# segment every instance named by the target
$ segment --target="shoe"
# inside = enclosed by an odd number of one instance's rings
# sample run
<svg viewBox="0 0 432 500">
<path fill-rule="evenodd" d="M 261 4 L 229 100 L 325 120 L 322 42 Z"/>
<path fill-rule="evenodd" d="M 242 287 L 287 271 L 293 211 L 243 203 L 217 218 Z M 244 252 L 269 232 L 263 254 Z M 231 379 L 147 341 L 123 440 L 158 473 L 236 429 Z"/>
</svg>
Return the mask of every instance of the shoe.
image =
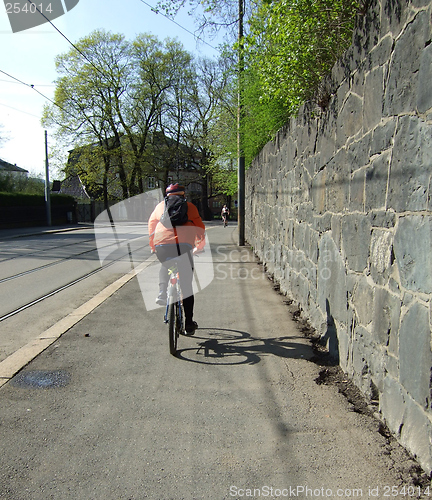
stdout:
<svg viewBox="0 0 432 500">
<path fill-rule="evenodd" d="M 186 324 L 185 330 L 187 335 L 192 335 L 194 334 L 196 329 L 198 328 L 198 324 L 194 321 L 193 321 L 190 323 Z"/>
<path fill-rule="evenodd" d="M 161 306 L 166 306 L 167 302 L 166 299 L 166 291 L 161 291 L 156 299 L 156 304 L 160 305 Z"/>
</svg>

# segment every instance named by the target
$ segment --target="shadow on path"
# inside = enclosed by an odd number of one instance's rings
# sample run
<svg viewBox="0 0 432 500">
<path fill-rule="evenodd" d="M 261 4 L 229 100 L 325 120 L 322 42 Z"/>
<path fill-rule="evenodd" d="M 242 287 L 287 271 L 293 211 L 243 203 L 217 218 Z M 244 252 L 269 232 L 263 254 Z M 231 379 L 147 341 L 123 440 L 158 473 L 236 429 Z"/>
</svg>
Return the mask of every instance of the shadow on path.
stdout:
<svg viewBox="0 0 432 500">
<path fill-rule="evenodd" d="M 313 358 L 313 352 L 310 346 L 306 345 L 303 337 L 283 337 L 261 338 L 253 337 L 247 332 L 242 331 L 216 328 L 200 328 L 191 339 L 195 340 L 197 345 L 182 349 L 182 338 L 180 338 L 180 349 L 177 353 L 177 357 L 186 361 L 205 364 L 222 364 L 227 365 L 250 364 L 256 364 L 260 362 L 263 356 L 272 355 L 284 358 L 304 359 L 309 360 Z"/>
</svg>

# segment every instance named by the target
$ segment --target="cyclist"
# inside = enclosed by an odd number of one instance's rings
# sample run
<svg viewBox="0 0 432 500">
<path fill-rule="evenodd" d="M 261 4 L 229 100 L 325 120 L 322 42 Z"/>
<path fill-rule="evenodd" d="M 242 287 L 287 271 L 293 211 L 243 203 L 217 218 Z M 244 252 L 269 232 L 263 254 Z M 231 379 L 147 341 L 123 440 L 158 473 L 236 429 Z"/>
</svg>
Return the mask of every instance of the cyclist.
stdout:
<svg viewBox="0 0 432 500">
<path fill-rule="evenodd" d="M 229 210 L 227 206 L 228 205 L 224 205 L 221 212 L 221 216 L 223 221 L 224 227 L 227 225 L 227 219 L 229 215 Z"/>
<path fill-rule="evenodd" d="M 148 224 L 149 230 L 150 247 L 162 264 L 159 275 L 159 294 L 155 302 L 160 305 L 166 305 L 169 260 L 177 258 L 178 267 L 183 297 L 183 303 L 185 315 L 185 328 L 187 334 L 192 335 L 199 326 L 193 319 L 194 299 L 192 283 L 193 279 L 193 251 L 202 249 L 205 244 L 205 226 L 194 204 L 187 202 L 187 222 L 173 227 L 166 227 L 161 221 L 165 208 L 166 201 L 162 201 L 156 207 L 150 216 Z M 169 201 L 180 201 L 185 200 L 185 188 L 177 183 L 169 185 L 166 190 L 167 199 L 171 197 L 179 197 L 179 199 Z"/>
</svg>

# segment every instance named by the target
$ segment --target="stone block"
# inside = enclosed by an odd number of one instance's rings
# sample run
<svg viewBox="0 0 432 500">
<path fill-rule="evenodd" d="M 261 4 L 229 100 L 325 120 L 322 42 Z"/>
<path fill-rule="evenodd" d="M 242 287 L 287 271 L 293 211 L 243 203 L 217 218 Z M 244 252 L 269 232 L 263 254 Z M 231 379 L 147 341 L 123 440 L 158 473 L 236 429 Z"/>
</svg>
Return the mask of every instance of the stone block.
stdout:
<svg viewBox="0 0 432 500">
<path fill-rule="evenodd" d="M 339 252 L 341 251 L 342 225 L 342 216 L 340 215 L 332 215 L 331 220 L 331 230 L 332 238 L 335 243 L 337 247 Z"/>
<path fill-rule="evenodd" d="M 320 241 L 319 248 L 318 268 L 317 281 L 318 295 L 317 300 L 322 313 L 333 317 L 341 323 L 346 323 L 347 313 L 347 296 L 346 273 L 344 263 L 339 251 L 329 233 L 325 233 Z"/>
<path fill-rule="evenodd" d="M 420 113 L 424 113 L 432 107 L 432 94 L 430 90 L 430 83 L 432 80 L 432 45 L 428 45 L 423 51 L 421 56 L 417 92 L 417 108 Z"/>
<path fill-rule="evenodd" d="M 308 251 L 309 258 L 313 264 L 317 265 L 318 263 L 318 258 L 319 250 L 318 252 L 320 234 L 315 230 L 311 230 L 310 233 L 310 240 L 309 253 Z"/>
<path fill-rule="evenodd" d="M 354 340 L 352 346 L 352 364 L 354 379 L 357 385 L 366 392 L 369 385 L 368 380 L 370 380 L 370 369 L 369 365 L 371 348 L 370 347 L 370 334 L 364 327 L 356 326 L 354 333 Z"/>
<path fill-rule="evenodd" d="M 317 139 L 316 150 L 319 151 L 317 169 L 318 171 L 326 165 L 334 155 L 336 144 L 335 139 L 336 135 L 335 118 L 329 111 L 319 121 L 319 134 Z"/>
<path fill-rule="evenodd" d="M 365 208 L 366 212 L 377 209 L 385 209 L 386 205 L 387 184 L 389 173 L 390 152 L 387 152 L 382 154 L 372 162 L 371 166 L 367 168 L 366 173 L 365 202 Z"/>
<path fill-rule="evenodd" d="M 429 144 L 432 133 L 432 125 L 425 122 L 414 116 L 400 117 L 396 133 L 390 169 L 390 173 L 387 208 L 393 209 L 397 212 L 426 210 L 428 203 L 428 191 L 430 180 L 430 174 L 432 166 L 432 149 Z"/>
<path fill-rule="evenodd" d="M 384 388 L 383 392 L 380 396 L 380 410 L 389 428 L 394 434 L 399 435 L 403 422 L 405 403 L 405 392 L 399 382 L 390 376 L 386 376 L 384 380 Z"/>
<path fill-rule="evenodd" d="M 312 181 L 311 192 L 311 196 L 314 209 L 316 213 L 321 214 L 325 212 L 326 198 L 326 171 L 322 170 L 316 175 Z"/>
<path fill-rule="evenodd" d="M 364 131 L 368 131 L 372 129 L 380 123 L 382 117 L 383 109 L 384 81 L 384 71 L 383 67 L 378 67 L 365 76 L 365 81 L 363 115 L 363 127 Z"/>
<path fill-rule="evenodd" d="M 392 294 L 384 288 L 376 287 L 375 292 L 375 298 L 373 308 L 373 317 L 372 334 L 375 341 L 384 346 L 389 346 L 389 351 L 397 355 L 399 325 L 401 308 L 401 303 L 400 298 Z M 392 340 L 392 344 L 390 347 L 390 338 Z"/>
<path fill-rule="evenodd" d="M 414 456 L 422 466 L 426 472 L 432 471 L 432 444 L 431 440 L 432 434 L 432 425 L 430 420 L 424 411 L 413 401 L 408 397 L 405 402 L 406 406 L 403 422 L 403 426 L 401 430 L 401 441 L 403 445 L 411 451 Z"/>
<path fill-rule="evenodd" d="M 363 122 L 363 99 L 356 94 L 350 93 L 347 98 L 337 118 L 336 147 L 343 147 L 349 138 L 354 138 L 362 128 Z"/>
<path fill-rule="evenodd" d="M 382 66 L 387 64 L 390 58 L 393 45 L 393 38 L 391 34 L 392 33 L 388 33 L 373 47 L 368 56 L 370 60 L 370 67 L 375 68 L 379 66 Z"/>
<path fill-rule="evenodd" d="M 370 162 L 370 148 L 371 134 L 367 134 L 361 138 L 361 140 L 356 141 L 349 144 L 346 149 L 346 158 L 345 163 L 347 164 L 346 168 L 346 172 L 350 173 L 354 172 L 360 168 L 369 164 Z"/>
<path fill-rule="evenodd" d="M 397 40 L 391 61 L 389 75 L 384 102 L 384 116 L 393 116 L 414 111 L 417 103 L 417 76 L 420 66 L 420 56 L 427 40 L 426 31 L 426 26 L 428 26 L 428 14 L 425 12 L 419 12 L 412 22 L 407 25 L 405 30 Z"/>
<path fill-rule="evenodd" d="M 429 320 L 429 312 L 427 307 L 415 301 L 408 311 L 402 318 L 399 333 L 400 380 L 401 384 L 416 402 L 424 408 L 430 407 L 430 376 L 432 361 L 430 342 L 431 334 Z"/>
<path fill-rule="evenodd" d="M 372 211 L 369 215 L 372 227 L 383 228 L 393 228 L 396 223 L 396 214 L 388 211 L 381 210 L 379 211 Z"/>
<path fill-rule="evenodd" d="M 370 156 L 381 153 L 386 150 L 392 147 L 396 128 L 397 120 L 396 118 L 392 118 L 383 123 L 375 128 L 372 134 L 372 138 L 370 144 Z"/>
<path fill-rule="evenodd" d="M 428 195 L 428 201 L 427 199 L 428 204 L 427 209 L 430 211 L 432 211 L 432 176 L 431 176 L 429 184 Z"/>
<path fill-rule="evenodd" d="M 368 216 L 359 214 L 350 214 L 342 218 L 342 247 L 348 262 L 348 268 L 353 271 L 359 272 L 363 272 L 367 266 L 369 251 L 369 247 L 371 239 L 371 226 Z"/>
<path fill-rule="evenodd" d="M 387 355 L 386 359 L 385 368 L 385 373 L 397 380 L 399 379 L 399 363 L 398 358 L 392 355 Z"/>
<path fill-rule="evenodd" d="M 392 270 L 393 242 L 393 233 L 387 230 L 373 229 L 371 239 L 370 254 L 369 258 L 371 275 L 375 283 L 382 285 L 386 284 L 388 281 Z"/>
<path fill-rule="evenodd" d="M 432 290 L 432 260 L 431 256 L 432 240 L 432 216 L 411 215 L 400 218 L 397 225 L 394 240 L 394 253 L 402 285 L 407 289 L 414 292 L 421 292 L 426 294 L 430 294 Z"/>
<path fill-rule="evenodd" d="M 307 156 L 303 161 L 303 166 L 308 173 L 311 179 L 313 178 L 317 171 L 317 160 L 318 159 L 313 156 Z"/>
<path fill-rule="evenodd" d="M 360 169 L 352 174 L 351 178 L 350 187 L 350 193 L 349 204 L 350 210 L 364 212 L 365 188 L 366 173 L 365 169 Z"/>
<path fill-rule="evenodd" d="M 321 234 L 330 230 L 331 226 L 332 214 L 328 212 L 326 214 L 320 215 L 313 214 L 312 222 L 312 226 L 314 230 Z"/>
<path fill-rule="evenodd" d="M 349 194 L 349 179 L 346 174 L 347 165 L 345 152 L 341 151 L 326 167 L 326 209 L 331 212 L 342 212 L 348 206 Z"/>
<path fill-rule="evenodd" d="M 373 321 L 374 301 L 374 288 L 363 275 L 357 279 L 356 285 L 354 287 L 352 300 L 356 313 L 357 313 L 358 323 L 366 327 Z"/>
</svg>

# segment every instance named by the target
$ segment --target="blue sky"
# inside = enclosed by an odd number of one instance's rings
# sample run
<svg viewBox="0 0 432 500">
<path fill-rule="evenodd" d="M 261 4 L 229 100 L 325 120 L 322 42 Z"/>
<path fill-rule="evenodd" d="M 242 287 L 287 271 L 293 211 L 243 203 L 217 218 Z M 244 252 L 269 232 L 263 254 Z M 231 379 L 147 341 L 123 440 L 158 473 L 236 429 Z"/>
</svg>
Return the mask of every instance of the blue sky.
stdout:
<svg viewBox="0 0 432 500">
<path fill-rule="evenodd" d="M 0 9 L 0 38 L 1 42 L 0 70 L 23 82 L 28 85 L 24 85 L 0 72 L 0 137 L 6 136 L 8 140 L 0 145 L 0 158 L 36 174 L 45 174 L 45 154 L 44 131 L 40 124 L 43 107 L 47 101 L 29 86 L 32 85 L 43 94 L 52 99 L 55 87 L 53 83 L 56 78 L 54 60 L 56 55 L 66 52 L 71 48 L 70 44 L 48 23 L 21 32 L 13 33 L 10 25 L 5 6 L 1 2 Z M 81 0 L 72 10 L 54 20 L 53 24 L 73 43 L 96 29 L 102 28 L 112 32 L 124 34 L 127 39 L 132 39 L 139 33 L 152 33 L 161 39 L 176 38 L 182 42 L 186 50 L 201 56 L 217 57 L 216 51 L 161 15 L 153 12 L 148 5 L 139 0 Z M 184 10 L 174 20 L 192 32 L 196 31 L 194 21 Z M 210 45 L 217 46 L 217 40 L 205 39 Z M 147 4 L 155 6 L 157 0 L 146 0 Z M 54 142 L 48 129 L 49 147 Z M 57 177 L 56 171 L 50 173 L 51 179 Z"/>
</svg>

